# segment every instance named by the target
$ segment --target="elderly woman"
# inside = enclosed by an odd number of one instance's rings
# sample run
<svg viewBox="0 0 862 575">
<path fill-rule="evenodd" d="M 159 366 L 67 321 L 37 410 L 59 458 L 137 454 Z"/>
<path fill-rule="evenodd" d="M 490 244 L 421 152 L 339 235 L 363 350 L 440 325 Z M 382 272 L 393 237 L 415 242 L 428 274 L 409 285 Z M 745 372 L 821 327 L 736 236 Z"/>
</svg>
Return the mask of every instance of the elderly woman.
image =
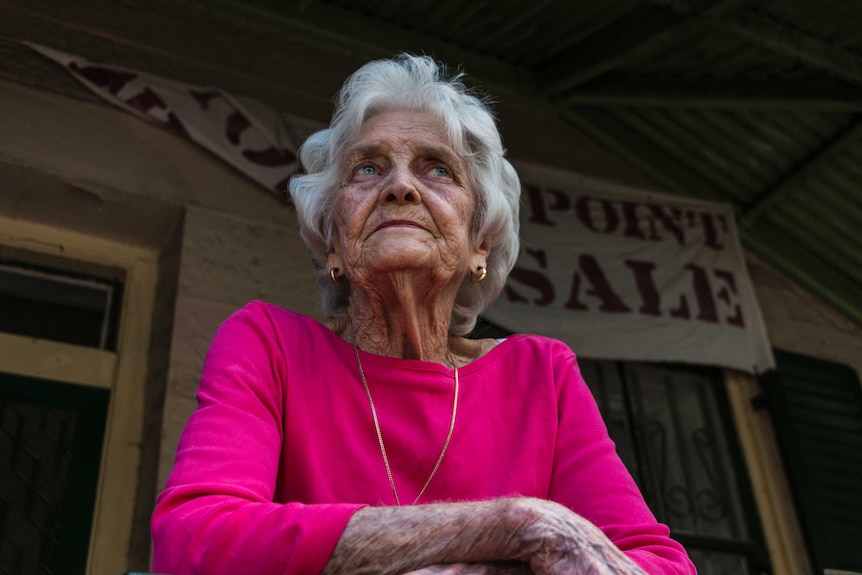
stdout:
<svg viewBox="0 0 862 575">
<path fill-rule="evenodd" d="M 464 338 L 480 313 L 500 292 L 517 254 L 519 180 L 505 156 L 491 112 L 455 78 L 445 78 L 432 59 L 406 56 L 367 64 L 348 79 L 339 96 L 331 127 L 311 136 L 299 154 L 307 173 L 295 178 L 290 188 L 322 288 L 327 324 L 265 303 L 251 303 L 226 321 L 215 336 L 202 373 L 197 409 L 184 432 L 174 469 L 153 516 L 155 571 L 177 574 L 454 573 L 617 574 L 683 575 L 695 572 L 684 551 L 655 520 L 616 453 L 571 351 L 559 341 L 517 334 L 504 340 Z"/>
</svg>

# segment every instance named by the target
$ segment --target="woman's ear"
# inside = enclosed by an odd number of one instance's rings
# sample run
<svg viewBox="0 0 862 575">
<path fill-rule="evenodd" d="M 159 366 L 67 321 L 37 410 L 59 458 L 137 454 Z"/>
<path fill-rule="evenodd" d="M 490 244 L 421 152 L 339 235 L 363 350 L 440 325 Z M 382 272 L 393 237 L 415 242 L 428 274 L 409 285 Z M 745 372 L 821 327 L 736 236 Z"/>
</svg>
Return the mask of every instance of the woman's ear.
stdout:
<svg viewBox="0 0 862 575">
<path fill-rule="evenodd" d="M 490 250 L 487 240 L 482 240 L 474 249 L 470 259 L 470 272 L 473 276 L 471 280 L 475 283 L 479 283 L 484 280 L 487 269 L 487 260 Z M 477 277 L 482 278 L 476 281 Z"/>
<path fill-rule="evenodd" d="M 474 259 L 479 258 L 482 260 L 480 265 L 485 266 L 485 261 L 490 253 L 490 249 L 489 242 L 484 237 L 481 241 L 474 249 L 473 255 Z"/>
<path fill-rule="evenodd" d="M 326 267 L 327 271 L 331 271 L 332 269 L 336 269 L 340 271 L 335 275 L 342 275 L 344 272 L 343 261 L 339 253 L 333 249 L 327 256 L 327 260 Z"/>
</svg>

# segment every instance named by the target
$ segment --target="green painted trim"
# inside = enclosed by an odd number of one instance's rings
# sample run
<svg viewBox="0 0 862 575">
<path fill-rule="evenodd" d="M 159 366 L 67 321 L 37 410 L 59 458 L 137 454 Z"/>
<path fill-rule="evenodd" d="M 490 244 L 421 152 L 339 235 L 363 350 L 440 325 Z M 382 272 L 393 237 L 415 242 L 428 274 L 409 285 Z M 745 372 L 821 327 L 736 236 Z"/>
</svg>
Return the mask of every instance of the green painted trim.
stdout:
<svg viewBox="0 0 862 575">
<path fill-rule="evenodd" d="M 862 498 L 857 479 L 862 472 L 858 458 L 859 448 L 862 443 L 862 391 L 857 373 L 849 366 L 776 349 L 776 369 L 763 379 L 769 413 L 774 424 L 780 450 L 815 572 L 820 573 L 827 569 L 862 570 L 862 551 L 858 544 L 858 519 L 862 506 Z"/>
</svg>

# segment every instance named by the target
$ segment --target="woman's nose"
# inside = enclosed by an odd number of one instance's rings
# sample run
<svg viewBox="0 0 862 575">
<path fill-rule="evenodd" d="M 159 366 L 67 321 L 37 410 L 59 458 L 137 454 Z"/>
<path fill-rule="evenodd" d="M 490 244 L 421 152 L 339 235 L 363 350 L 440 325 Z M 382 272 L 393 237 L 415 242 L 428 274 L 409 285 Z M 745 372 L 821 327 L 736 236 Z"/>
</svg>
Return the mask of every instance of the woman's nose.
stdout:
<svg viewBox="0 0 862 575">
<path fill-rule="evenodd" d="M 408 169 L 402 168 L 394 168 L 387 177 L 381 190 L 380 199 L 381 203 L 398 203 L 417 204 L 421 202 L 421 197 L 418 190 L 415 179 Z"/>
</svg>

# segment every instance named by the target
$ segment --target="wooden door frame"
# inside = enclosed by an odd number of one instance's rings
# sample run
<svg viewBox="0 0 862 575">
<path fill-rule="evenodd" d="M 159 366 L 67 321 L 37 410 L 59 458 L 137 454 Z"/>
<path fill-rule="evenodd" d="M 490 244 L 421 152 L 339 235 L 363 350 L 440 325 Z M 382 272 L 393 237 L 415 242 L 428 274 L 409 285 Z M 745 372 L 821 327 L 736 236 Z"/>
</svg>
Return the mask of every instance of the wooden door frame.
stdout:
<svg viewBox="0 0 862 575">
<path fill-rule="evenodd" d="M 156 251 L 108 240 L 69 230 L 0 217 L 0 244 L 15 248 L 87 263 L 118 268 L 125 272 L 123 307 L 120 315 L 116 351 L 106 351 L 0 333 L 0 370 L 10 373 L 76 384 L 85 384 L 109 390 L 110 396 L 87 564 L 87 575 L 114 575 L 125 572 L 134 515 L 135 498 L 139 482 L 138 476 L 148 355 L 156 287 L 158 256 Z"/>
</svg>

